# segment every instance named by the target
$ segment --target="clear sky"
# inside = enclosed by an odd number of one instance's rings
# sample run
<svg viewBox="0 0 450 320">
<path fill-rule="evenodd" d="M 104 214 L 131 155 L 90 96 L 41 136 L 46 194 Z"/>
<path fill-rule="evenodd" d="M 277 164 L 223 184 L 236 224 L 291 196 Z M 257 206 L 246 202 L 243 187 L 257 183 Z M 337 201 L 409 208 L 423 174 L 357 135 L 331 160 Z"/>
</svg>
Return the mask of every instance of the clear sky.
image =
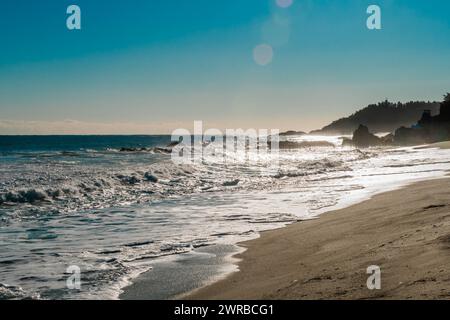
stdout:
<svg viewBox="0 0 450 320">
<path fill-rule="evenodd" d="M 168 133 L 177 128 L 191 128 L 193 120 L 203 120 L 206 127 L 229 128 L 270 128 L 307 130 L 316 129 L 339 117 L 347 115 L 367 105 L 387 98 L 394 101 L 425 100 L 440 100 L 445 92 L 450 91 L 450 0 L 294 0 L 291 6 L 279 6 L 274 0 L 0 0 L 0 134 L 57 133 Z M 82 30 L 69 31 L 66 27 L 66 10 L 69 4 L 79 5 L 82 13 Z M 382 12 L 382 30 L 368 30 L 366 26 L 367 8 L 371 4 L 380 5 Z M 268 49 L 273 49 L 273 59 L 265 66 L 258 64 Z M 262 51 L 263 56 L 255 56 L 255 47 Z M 289 0 L 277 0 L 284 4 L 289 4 Z"/>
</svg>

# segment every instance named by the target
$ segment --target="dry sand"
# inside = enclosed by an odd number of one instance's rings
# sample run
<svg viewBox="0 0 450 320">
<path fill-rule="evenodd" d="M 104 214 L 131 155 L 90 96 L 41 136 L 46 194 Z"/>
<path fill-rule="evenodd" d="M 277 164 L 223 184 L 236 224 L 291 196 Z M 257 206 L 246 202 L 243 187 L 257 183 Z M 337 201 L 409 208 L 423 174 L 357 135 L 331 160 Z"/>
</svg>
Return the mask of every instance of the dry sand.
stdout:
<svg viewBox="0 0 450 320">
<path fill-rule="evenodd" d="M 421 148 L 437 148 L 446 149 L 450 149 L 450 141 L 443 141 L 445 142 L 440 142 L 427 145 L 427 146 Z"/>
<path fill-rule="evenodd" d="M 261 238 L 241 244 L 249 250 L 237 256 L 243 260 L 239 263 L 240 272 L 233 273 L 226 279 L 192 293 L 189 299 L 450 299 L 450 179 L 442 179 L 418 183 L 400 190 L 378 195 L 372 199 L 345 209 L 323 214 L 319 219 L 297 223 L 284 228 L 263 233 Z M 368 290 L 366 284 L 368 276 L 365 271 L 369 265 L 378 265 L 381 269 L 381 290 Z"/>
</svg>

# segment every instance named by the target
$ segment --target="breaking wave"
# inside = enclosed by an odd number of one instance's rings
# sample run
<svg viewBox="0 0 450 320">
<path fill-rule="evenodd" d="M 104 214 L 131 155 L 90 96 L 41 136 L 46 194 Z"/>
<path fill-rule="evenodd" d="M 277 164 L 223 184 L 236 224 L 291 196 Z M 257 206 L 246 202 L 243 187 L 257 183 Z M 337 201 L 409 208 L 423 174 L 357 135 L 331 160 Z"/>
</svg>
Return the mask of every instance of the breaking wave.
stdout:
<svg viewBox="0 0 450 320">
<path fill-rule="evenodd" d="M 236 163 L 229 166 L 209 165 L 186 165 L 174 164 L 166 153 L 157 154 L 131 150 L 119 150 L 109 155 L 109 151 L 98 156 L 98 152 L 82 152 L 77 156 L 72 152 L 68 154 L 59 152 L 52 157 L 48 156 L 42 161 L 40 152 L 30 164 L 29 157 L 25 166 L 21 162 L 4 164 L 0 174 L 0 213 L 2 207 L 20 214 L 25 214 L 31 210 L 35 214 L 40 211 L 51 212 L 69 212 L 118 206 L 133 203 L 144 203 L 171 197 L 195 193 L 234 190 L 238 189 L 247 191 L 281 187 L 287 183 L 285 178 L 300 178 L 314 175 L 327 174 L 338 171 L 348 170 L 348 166 L 340 160 L 333 161 L 328 159 L 316 160 L 290 161 L 289 155 L 276 172 L 269 172 L 263 164 L 255 168 L 245 163 Z M 361 155 L 356 152 L 353 160 L 358 160 Z M 78 161 L 67 162 L 67 157 L 73 158 Z"/>
<path fill-rule="evenodd" d="M 40 138 L 47 147 L 29 151 L 2 151 L 0 158 L 0 268 L 0 299 L 56 299 L 117 298 L 122 288 L 139 274 L 152 268 L 153 261 L 214 244 L 228 244 L 256 237 L 259 231 L 280 227 L 293 222 L 310 218 L 348 202 L 402 183 L 441 175 L 449 166 L 447 151 L 403 149 L 369 149 L 364 151 L 340 147 L 314 148 L 280 151 L 277 168 L 273 166 L 274 159 L 269 156 L 253 162 L 235 155 L 234 162 L 224 163 L 208 158 L 201 164 L 176 164 L 171 161 L 169 150 L 160 143 L 148 146 L 142 145 L 143 137 L 117 137 L 114 144 L 101 137 L 101 149 L 96 141 L 88 143 L 84 137 L 78 138 L 76 147 L 66 149 L 54 147 L 46 140 L 59 138 Z M 83 291 L 68 290 L 64 284 L 67 278 L 66 267 L 77 264 L 83 272 Z M 121 148 L 124 139 L 136 139 L 131 147 Z M 83 146 L 79 147 L 79 139 L 83 140 Z"/>
</svg>

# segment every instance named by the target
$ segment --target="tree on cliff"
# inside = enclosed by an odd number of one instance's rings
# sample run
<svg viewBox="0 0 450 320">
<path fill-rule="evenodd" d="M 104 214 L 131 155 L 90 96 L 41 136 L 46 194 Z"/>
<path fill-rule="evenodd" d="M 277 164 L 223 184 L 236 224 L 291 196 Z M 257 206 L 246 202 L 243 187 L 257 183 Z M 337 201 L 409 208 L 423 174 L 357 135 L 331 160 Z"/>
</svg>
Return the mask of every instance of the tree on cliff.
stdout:
<svg viewBox="0 0 450 320">
<path fill-rule="evenodd" d="M 450 93 L 447 93 L 444 97 L 444 102 L 450 103 Z"/>
<path fill-rule="evenodd" d="M 444 97 L 444 101 L 441 103 L 440 108 L 440 113 L 439 117 L 441 121 L 450 121 L 450 93 L 447 93 Z"/>
</svg>

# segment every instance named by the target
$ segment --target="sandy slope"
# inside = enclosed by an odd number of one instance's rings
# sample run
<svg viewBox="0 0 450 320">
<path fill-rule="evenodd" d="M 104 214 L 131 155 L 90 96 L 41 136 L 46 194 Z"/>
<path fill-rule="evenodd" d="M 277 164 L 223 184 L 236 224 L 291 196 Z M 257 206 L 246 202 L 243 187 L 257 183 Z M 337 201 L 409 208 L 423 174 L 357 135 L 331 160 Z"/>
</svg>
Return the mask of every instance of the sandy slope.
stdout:
<svg viewBox="0 0 450 320">
<path fill-rule="evenodd" d="M 315 220 L 294 224 L 284 228 L 264 233 L 261 238 L 242 244 L 249 249 L 238 257 L 243 259 L 240 263 L 241 271 L 233 274 L 226 279 L 192 293 L 189 298 L 216 299 L 385 299 L 401 298 L 434 299 L 450 299 L 450 179 L 442 179 L 415 184 L 404 189 L 379 195 L 370 200 L 343 210 L 328 213 Z M 381 266 L 381 290 L 368 290 L 366 284 L 367 279 L 366 268 L 371 265 Z"/>
</svg>

